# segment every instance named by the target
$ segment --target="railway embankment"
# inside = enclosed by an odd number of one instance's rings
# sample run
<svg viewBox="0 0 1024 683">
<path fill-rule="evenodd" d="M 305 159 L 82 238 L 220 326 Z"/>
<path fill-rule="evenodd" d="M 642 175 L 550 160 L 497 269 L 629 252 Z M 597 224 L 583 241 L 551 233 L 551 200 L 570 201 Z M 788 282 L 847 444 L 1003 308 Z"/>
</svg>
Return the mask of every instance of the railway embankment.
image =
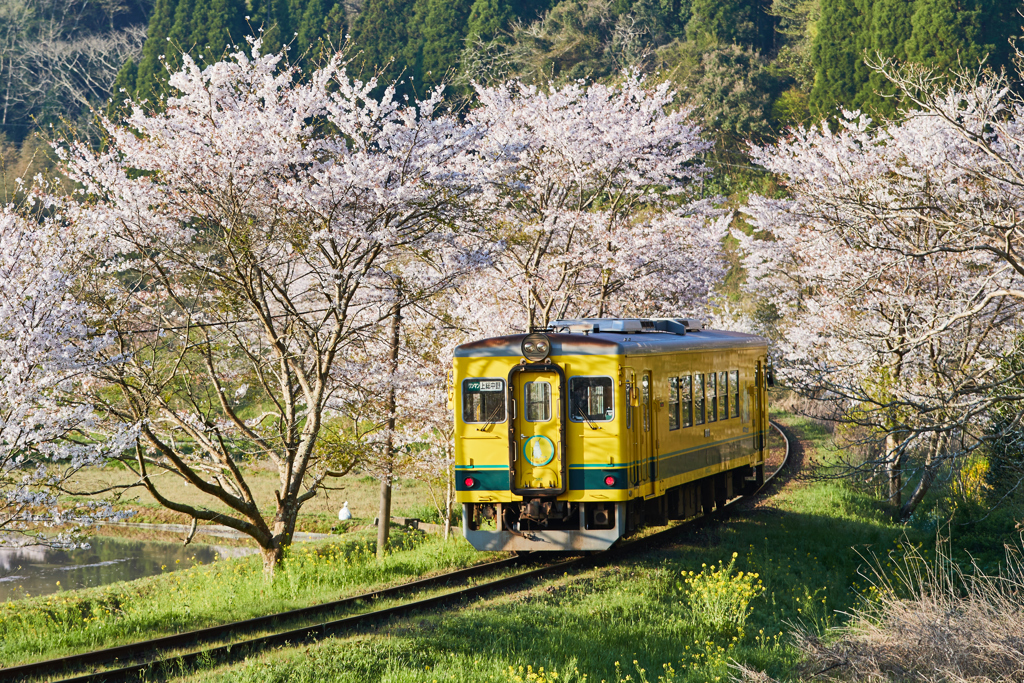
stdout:
<svg viewBox="0 0 1024 683">
<path fill-rule="evenodd" d="M 802 460 L 759 501 L 741 506 L 724 519 L 712 520 L 682 534 L 674 542 L 607 565 L 537 583 L 529 588 L 480 600 L 464 609 L 416 616 L 384 625 L 377 633 L 328 641 L 297 651 L 282 650 L 250 659 L 246 664 L 197 676 L 193 680 L 284 681 L 498 681 L 502 682 L 607 681 L 725 681 L 739 674 L 733 663 L 782 679 L 801 675 L 807 653 L 793 637 L 794 627 L 823 637 L 869 594 L 871 586 L 863 579 L 864 556 L 895 557 L 909 548 L 905 529 L 892 523 L 881 505 L 839 482 L 802 478 L 799 472 L 828 459 L 828 433 L 814 422 L 782 416 L 788 434 L 803 449 Z"/>
<path fill-rule="evenodd" d="M 607 562 L 476 598 L 463 606 L 391 619 L 353 636 L 267 651 L 246 660 L 187 671 L 182 681 L 535 681 L 723 681 L 748 674 L 752 680 L 808 678 L 821 671 L 857 676 L 843 659 L 844 653 L 859 652 L 864 662 L 899 632 L 898 618 L 888 630 L 874 630 L 874 640 L 845 644 L 833 629 L 867 606 L 888 607 L 888 614 L 910 615 L 906 594 L 885 603 L 885 586 L 900 586 L 900 570 L 933 562 L 933 538 L 893 523 L 878 501 L 840 482 L 805 476 L 830 461 L 829 436 L 823 427 L 806 419 L 777 415 L 791 441 L 790 467 L 758 500 L 678 532 L 673 541 Z M 340 594 L 470 563 L 479 558 L 460 537 L 448 542 L 410 530 L 397 531 L 398 549 L 381 565 L 372 556 L 372 539 L 354 534 L 326 544 L 305 544 L 268 586 L 254 558 L 240 558 L 128 584 L 8 603 L 0 609 L 0 640 L 4 664 L 54 657 L 64 652 L 103 647 L 326 600 Z"/>
</svg>

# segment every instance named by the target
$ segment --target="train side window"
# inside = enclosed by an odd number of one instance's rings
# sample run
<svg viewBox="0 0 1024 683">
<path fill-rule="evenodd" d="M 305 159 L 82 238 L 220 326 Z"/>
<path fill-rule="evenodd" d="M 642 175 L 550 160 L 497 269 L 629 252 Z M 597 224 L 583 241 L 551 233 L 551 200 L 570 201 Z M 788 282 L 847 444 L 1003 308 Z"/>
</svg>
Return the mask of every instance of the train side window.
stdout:
<svg viewBox="0 0 1024 683">
<path fill-rule="evenodd" d="M 750 393 L 747 384 L 747 380 L 743 380 L 741 386 L 740 390 L 742 405 L 741 416 L 741 420 L 743 423 L 747 423 L 751 421 L 750 408 Z"/>
<path fill-rule="evenodd" d="M 614 411 L 612 381 L 611 377 L 571 377 L 570 382 L 570 394 L 571 402 L 570 415 L 573 422 L 598 422 L 611 421 L 614 416 Z"/>
<path fill-rule="evenodd" d="M 730 418 L 735 418 L 739 416 L 739 371 L 730 371 L 729 376 L 729 398 L 731 406 L 730 413 Z"/>
<path fill-rule="evenodd" d="M 669 430 L 678 430 L 680 426 L 679 385 L 679 378 L 669 378 L 669 389 L 668 414 Z"/>
<path fill-rule="evenodd" d="M 729 418 L 728 401 L 728 391 L 729 391 L 726 371 L 720 372 L 718 377 L 719 395 L 719 407 L 718 411 L 721 420 L 725 420 Z"/>
<path fill-rule="evenodd" d="M 505 421 L 506 414 L 505 399 L 505 383 L 504 379 L 479 378 L 463 379 L 463 398 L 462 405 L 463 423 L 500 423 Z"/>
<path fill-rule="evenodd" d="M 625 389 L 625 399 L 624 408 L 626 416 L 626 430 L 632 430 L 632 417 L 633 413 L 632 408 L 632 402 L 631 404 L 634 389 L 632 382 L 626 382 Z"/>
<path fill-rule="evenodd" d="M 650 431 L 650 396 L 649 375 L 645 373 L 641 380 L 641 407 L 643 418 L 643 431 L 646 432 Z"/>
<path fill-rule="evenodd" d="M 679 378 L 680 383 L 679 388 L 681 401 L 682 427 L 689 427 L 693 425 L 693 398 L 690 375 Z"/>
<path fill-rule="evenodd" d="M 718 407 L 717 392 L 716 373 L 712 372 L 707 374 L 706 379 L 706 402 L 707 406 L 706 413 L 708 423 L 717 421 L 717 405 Z"/>
<path fill-rule="evenodd" d="M 524 383 L 524 400 L 526 420 L 530 422 L 545 422 L 551 420 L 551 385 L 544 380 Z"/>
<path fill-rule="evenodd" d="M 693 388 L 695 415 L 695 424 L 699 425 L 704 424 L 705 420 L 704 380 L 704 375 L 699 373 L 693 376 Z"/>
</svg>

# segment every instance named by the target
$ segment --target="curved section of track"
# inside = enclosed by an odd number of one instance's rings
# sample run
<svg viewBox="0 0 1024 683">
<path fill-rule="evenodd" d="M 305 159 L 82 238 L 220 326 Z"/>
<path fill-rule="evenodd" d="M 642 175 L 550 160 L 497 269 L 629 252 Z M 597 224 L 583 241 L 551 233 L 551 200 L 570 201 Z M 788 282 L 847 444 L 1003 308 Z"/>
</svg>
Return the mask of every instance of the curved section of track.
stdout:
<svg viewBox="0 0 1024 683">
<path fill-rule="evenodd" d="M 241 653 L 247 655 L 274 646 L 293 645 L 355 630 L 375 622 L 425 609 L 450 605 L 539 578 L 586 566 L 600 564 L 643 546 L 655 544 L 705 517 L 697 517 L 642 538 L 618 544 L 608 551 L 547 565 L 451 592 L 368 612 L 184 653 L 160 657 L 161 654 L 209 643 L 248 632 L 273 629 L 277 624 L 333 612 L 365 602 L 397 597 L 405 593 L 459 582 L 523 564 L 530 556 L 520 556 L 476 566 L 352 597 L 313 606 L 131 644 L 18 666 L 0 669 L 0 681 L 46 680 L 64 683 L 92 683 L 140 679 L 150 673 L 171 672 L 203 662 L 217 660 Z M 774 422 L 770 424 L 784 440 L 785 454 L 781 464 L 765 479 L 761 490 L 787 465 L 790 450 L 788 438 Z M 114 667 L 101 671 L 60 679 L 66 672 L 79 671 L 90 666 Z M 737 497 L 727 503 L 726 509 L 746 497 Z M 118 666 L 119 662 L 134 661 L 130 664 Z"/>
</svg>

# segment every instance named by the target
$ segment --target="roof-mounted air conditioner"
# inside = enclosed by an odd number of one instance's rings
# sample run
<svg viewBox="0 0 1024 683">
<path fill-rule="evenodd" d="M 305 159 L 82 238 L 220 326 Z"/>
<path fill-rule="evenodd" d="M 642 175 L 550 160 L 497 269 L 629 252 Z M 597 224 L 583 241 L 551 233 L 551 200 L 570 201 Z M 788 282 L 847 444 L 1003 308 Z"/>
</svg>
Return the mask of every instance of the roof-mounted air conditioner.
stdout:
<svg viewBox="0 0 1024 683">
<path fill-rule="evenodd" d="M 699 331 L 703 326 L 701 320 L 692 318 L 623 319 L 600 319 L 570 319 L 554 321 L 551 326 L 555 332 L 583 334 L 588 334 L 594 332 L 631 333 L 652 332 L 666 332 L 682 335 L 688 332 Z"/>
</svg>

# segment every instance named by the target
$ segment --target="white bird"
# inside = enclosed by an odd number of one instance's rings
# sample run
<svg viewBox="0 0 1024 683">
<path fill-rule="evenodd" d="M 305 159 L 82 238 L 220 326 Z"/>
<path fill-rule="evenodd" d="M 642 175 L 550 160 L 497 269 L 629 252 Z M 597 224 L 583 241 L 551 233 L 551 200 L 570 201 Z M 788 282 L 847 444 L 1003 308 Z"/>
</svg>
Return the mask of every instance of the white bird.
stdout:
<svg viewBox="0 0 1024 683">
<path fill-rule="evenodd" d="M 348 507 L 348 503 L 349 502 L 345 501 L 342 508 L 339 510 L 338 517 L 339 521 L 346 521 L 351 519 L 352 515 Z"/>
</svg>

